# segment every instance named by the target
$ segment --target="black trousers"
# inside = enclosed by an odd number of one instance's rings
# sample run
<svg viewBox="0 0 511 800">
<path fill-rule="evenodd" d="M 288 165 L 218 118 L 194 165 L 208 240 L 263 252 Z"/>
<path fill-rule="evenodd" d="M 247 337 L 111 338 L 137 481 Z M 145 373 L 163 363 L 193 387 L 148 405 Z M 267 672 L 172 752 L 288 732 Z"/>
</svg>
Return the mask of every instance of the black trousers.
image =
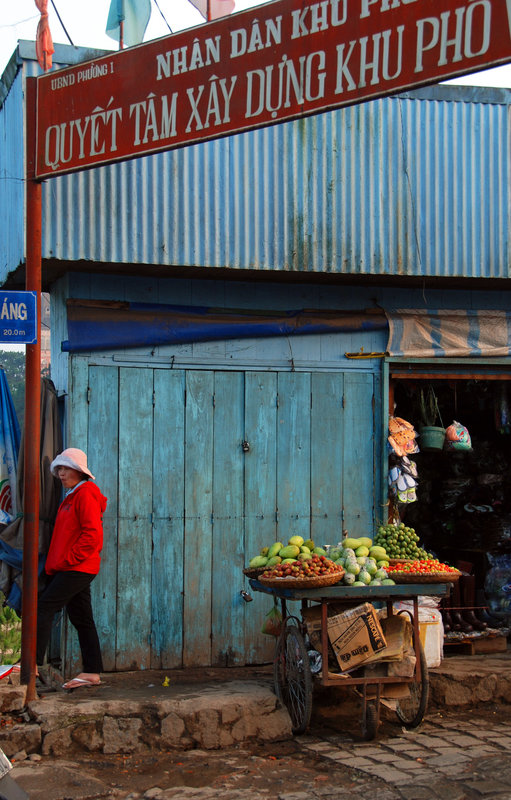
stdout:
<svg viewBox="0 0 511 800">
<path fill-rule="evenodd" d="M 82 659 L 83 673 L 99 673 L 103 671 L 103 667 L 99 640 L 92 612 L 90 586 L 95 575 L 82 572 L 70 571 L 56 573 L 50 577 L 49 582 L 38 599 L 37 630 L 37 645 L 36 660 L 38 665 L 43 664 L 51 633 L 53 618 L 55 614 L 65 608 L 71 622 L 77 631 Z"/>
</svg>

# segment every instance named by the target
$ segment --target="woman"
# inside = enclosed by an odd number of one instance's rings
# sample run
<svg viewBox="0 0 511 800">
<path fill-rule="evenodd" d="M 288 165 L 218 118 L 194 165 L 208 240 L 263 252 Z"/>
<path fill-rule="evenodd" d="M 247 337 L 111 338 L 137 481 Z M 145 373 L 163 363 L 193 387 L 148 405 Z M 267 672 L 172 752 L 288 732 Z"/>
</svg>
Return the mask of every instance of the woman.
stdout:
<svg viewBox="0 0 511 800">
<path fill-rule="evenodd" d="M 82 673 L 63 685 L 63 689 L 73 689 L 86 686 L 98 685 L 103 668 L 100 646 L 92 611 L 90 585 L 100 568 L 100 555 L 103 544 L 102 515 L 106 508 L 107 500 L 94 482 L 94 477 L 87 466 L 87 456 L 83 451 L 75 448 L 68 448 L 55 458 L 51 465 L 51 472 L 60 479 L 65 492 L 64 500 L 59 507 L 45 564 L 45 570 L 50 580 L 38 600 L 36 661 L 38 665 L 42 665 L 50 637 L 54 615 L 65 607 L 71 622 L 77 631 L 82 658 Z"/>
</svg>

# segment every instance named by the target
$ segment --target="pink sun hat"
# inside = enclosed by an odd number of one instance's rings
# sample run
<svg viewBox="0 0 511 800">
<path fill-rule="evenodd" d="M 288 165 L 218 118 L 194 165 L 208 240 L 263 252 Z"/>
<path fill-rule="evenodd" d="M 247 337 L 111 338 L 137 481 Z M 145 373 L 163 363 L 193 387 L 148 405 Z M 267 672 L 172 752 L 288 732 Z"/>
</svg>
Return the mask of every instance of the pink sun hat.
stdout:
<svg viewBox="0 0 511 800">
<path fill-rule="evenodd" d="M 76 470 L 95 480 L 94 476 L 87 467 L 87 456 L 82 450 L 75 448 L 67 448 L 53 460 L 50 466 L 51 471 L 54 476 L 58 477 L 57 470 L 59 466 L 65 466 Z"/>
</svg>

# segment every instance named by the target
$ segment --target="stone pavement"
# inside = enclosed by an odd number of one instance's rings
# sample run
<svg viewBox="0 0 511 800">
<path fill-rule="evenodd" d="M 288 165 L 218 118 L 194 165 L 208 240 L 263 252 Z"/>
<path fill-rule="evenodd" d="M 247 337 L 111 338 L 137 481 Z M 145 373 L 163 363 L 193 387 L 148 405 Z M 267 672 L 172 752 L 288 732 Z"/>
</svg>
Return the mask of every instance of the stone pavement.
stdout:
<svg viewBox="0 0 511 800">
<path fill-rule="evenodd" d="M 394 734 L 384 735 L 372 742 L 363 742 L 346 733 L 325 733 L 321 735 L 297 737 L 301 746 L 328 761 L 356 771 L 363 775 L 377 777 L 381 791 L 377 796 L 378 800 L 467 800 L 471 798 L 487 798 L 491 800 L 511 800 L 511 744 L 509 718 L 511 708 L 501 707 L 494 711 L 463 713 L 431 713 L 417 730 L 409 731 L 403 728 Z"/>
</svg>

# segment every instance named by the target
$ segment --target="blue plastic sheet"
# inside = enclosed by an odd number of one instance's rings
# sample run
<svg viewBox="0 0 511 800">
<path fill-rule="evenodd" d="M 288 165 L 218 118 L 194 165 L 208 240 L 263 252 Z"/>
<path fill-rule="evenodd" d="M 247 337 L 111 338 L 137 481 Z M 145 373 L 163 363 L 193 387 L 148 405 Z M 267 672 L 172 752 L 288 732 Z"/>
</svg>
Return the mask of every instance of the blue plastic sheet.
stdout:
<svg viewBox="0 0 511 800">
<path fill-rule="evenodd" d="M 230 339 L 301 335 L 323 333 L 386 330 L 388 326 L 384 313 L 376 308 L 366 311 L 327 311 L 302 309 L 281 311 L 222 309 L 204 306 L 189 306 L 122 302 L 74 300 L 68 300 L 67 308 L 69 340 L 62 342 L 62 350 L 70 352 L 135 347 L 164 344 L 178 344 Z"/>
</svg>

